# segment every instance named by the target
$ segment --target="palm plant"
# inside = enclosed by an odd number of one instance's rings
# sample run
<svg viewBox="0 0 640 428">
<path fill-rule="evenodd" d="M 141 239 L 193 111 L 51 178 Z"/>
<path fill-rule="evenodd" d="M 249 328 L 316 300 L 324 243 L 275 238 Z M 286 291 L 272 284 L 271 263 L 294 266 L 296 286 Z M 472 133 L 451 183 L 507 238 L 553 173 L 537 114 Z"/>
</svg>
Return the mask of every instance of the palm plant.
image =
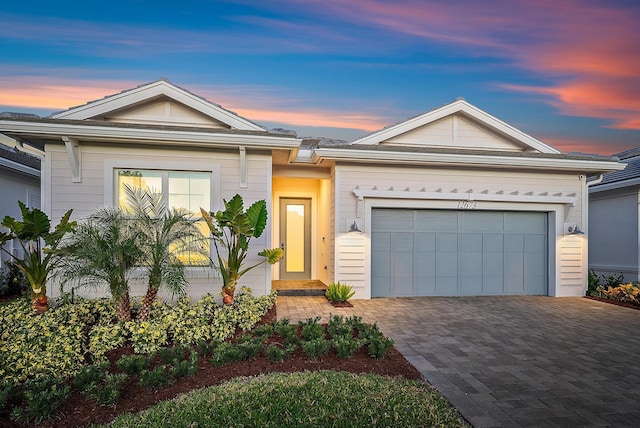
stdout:
<svg viewBox="0 0 640 428">
<path fill-rule="evenodd" d="M 223 282 L 222 291 L 224 304 L 232 304 L 236 285 L 243 274 L 265 262 L 273 265 L 285 255 L 281 248 L 263 249 L 258 255 L 266 258 L 260 262 L 244 268 L 244 263 L 248 252 L 250 240 L 261 236 L 266 226 L 267 218 L 266 202 L 262 200 L 253 203 L 245 212 L 242 197 L 237 194 L 230 201 L 224 201 L 225 210 L 210 214 L 205 210 L 201 208 L 201 213 L 212 234 L 218 261 L 218 266 Z"/>
<path fill-rule="evenodd" d="M 129 293 L 129 278 L 134 268 L 140 265 L 143 259 L 143 253 L 139 246 L 140 239 L 130 220 L 118 208 L 104 208 L 91 215 L 87 221 L 80 224 L 72 236 L 69 243 L 64 247 L 66 266 L 61 274 L 63 278 L 82 280 L 82 285 L 91 286 L 98 286 L 107 284 L 115 304 L 118 318 L 122 321 L 131 321 L 131 315 Z"/>
<path fill-rule="evenodd" d="M 147 273 L 148 281 L 146 293 L 137 320 L 144 320 L 148 318 L 151 306 L 160 288 L 163 287 L 174 294 L 183 295 L 188 284 L 185 273 L 184 258 L 193 258 L 190 263 L 197 264 L 198 260 L 209 261 L 208 256 L 204 243 L 204 238 L 197 227 L 198 219 L 193 219 L 191 213 L 184 209 L 168 209 L 161 194 L 151 192 L 147 189 L 142 189 L 125 186 L 125 190 L 127 201 L 126 209 L 135 223 L 135 228 L 141 241 L 141 247 L 144 257 L 143 267 Z"/>
<path fill-rule="evenodd" d="M 0 233 L 0 249 L 9 255 L 14 261 L 16 265 L 25 275 L 31 285 L 31 297 L 34 308 L 40 307 L 46 309 L 47 305 L 46 284 L 49 275 L 60 261 L 58 247 L 66 234 L 74 229 L 76 222 L 69 220 L 73 210 L 67 211 L 52 232 L 49 217 L 42 211 L 36 208 L 30 209 L 22 201 L 18 202 L 22 216 L 22 222 L 10 216 L 5 216 L 1 224 L 10 231 Z M 17 257 L 2 247 L 7 241 L 18 238 L 24 254 L 23 258 Z"/>
</svg>

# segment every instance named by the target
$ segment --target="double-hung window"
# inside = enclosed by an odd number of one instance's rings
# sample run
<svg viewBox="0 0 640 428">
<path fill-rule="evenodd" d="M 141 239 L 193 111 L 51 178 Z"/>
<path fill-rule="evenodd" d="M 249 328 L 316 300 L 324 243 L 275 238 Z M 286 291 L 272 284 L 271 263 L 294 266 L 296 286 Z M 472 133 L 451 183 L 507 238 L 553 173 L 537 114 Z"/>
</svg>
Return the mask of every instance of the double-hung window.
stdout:
<svg viewBox="0 0 640 428">
<path fill-rule="evenodd" d="M 126 207 L 127 201 L 125 189 L 125 185 L 135 188 L 145 189 L 151 192 L 161 194 L 167 208 L 180 208 L 188 210 L 194 218 L 201 218 L 200 207 L 210 210 L 211 202 L 211 172 L 181 171 L 175 171 L 144 169 L 116 169 L 116 198 L 120 207 Z M 198 264 L 204 261 L 202 256 L 198 254 L 186 253 L 180 255 L 184 262 L 191 265 Z M 204 236 L 209 236 L 209 230 L 204 222 L 198 222 L 198 227 Z M 209 244 L 206 242 L 207 249 Z"/>
</svg>

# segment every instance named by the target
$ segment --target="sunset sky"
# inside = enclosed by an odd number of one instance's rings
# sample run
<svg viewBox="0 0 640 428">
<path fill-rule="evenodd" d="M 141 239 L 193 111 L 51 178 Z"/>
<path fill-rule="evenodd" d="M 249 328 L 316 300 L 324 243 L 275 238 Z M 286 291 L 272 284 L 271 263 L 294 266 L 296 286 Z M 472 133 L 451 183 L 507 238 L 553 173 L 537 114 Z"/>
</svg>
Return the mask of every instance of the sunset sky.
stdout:
<svg viewBox="0 0 640 428">
<path fill-rule="evenodd" d="M 323 136 L 350 140 L 464 97 L 467 101 L 519 129 L 564 151 L 609 154 L 640 146 L 640 1 L 572 0 L 420 1 L 339 0 L 135 1 L 43 1 L 4 2 L 0 10 L 0 111 L 29 112 L 42 116 L 163 78 L 269 128 L 280 127 L 296 130 L 299 136 Z"/>
</svg>

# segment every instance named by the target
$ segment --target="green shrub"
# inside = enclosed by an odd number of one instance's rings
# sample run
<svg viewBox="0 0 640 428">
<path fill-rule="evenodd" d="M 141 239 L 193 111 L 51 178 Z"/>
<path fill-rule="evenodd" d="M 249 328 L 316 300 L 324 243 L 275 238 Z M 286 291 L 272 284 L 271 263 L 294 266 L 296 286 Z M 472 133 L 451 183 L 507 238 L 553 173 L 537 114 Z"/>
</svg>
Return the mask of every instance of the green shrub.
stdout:
<svg viewBox="0 0 640 428">
<path fill-rule="evenodd" d="M 174 377 L 189 377 L 197 375 L 198 368 L 197 366 L 198 356 L 195 350 L 192 350 L 190 354 L 188 359 L 184 360 L 174 359 L 173 362 L 173 366 L 170 370 L 170 375 Z"/>
<path fill-rule="evenodd" d="M 352 286 L 346 284 L 342 284 L 338 281 L 337 283 L 330 283 L 326 291 L 326 296 L 329 301 L 338 302 L 345 302 L 356 294 L 353 290 Z"/>
<path fill-rule="evenodd" d="M 338 357 L 343 358 L 347 358 L 352 356 L 364 345 L 364 340 L 351 337 L 339 336 L 333 339 L 333 346 L 335 347 Z"/>
<path fill-rule="evenodd" d="M 327 332 L 329 333 L 330 337 L 334 339 L 338 337 L 351 337 L 353 333 L 353 327 L 351 323 L 346 323 L 343 316 L 339 315 L 330 315 L 329 321 L 327 327 Z"/>
<path fill-rule="evenodd" d="M 144 370 L 140 372 L 139 379 L 139 385 L 152 388 L 159 388 L 163 386 L 167 385 L 171 383 L 171 378 L 167 370 L 167 366 L 163 365 L 160 365 L 151 370 Z"/>
<path fill-rule="evenodd" d="M 301 345 L 306 355 L 312 358 L 318 358 L 324 355 L 329 351 L 330 347 L 330 342 L 324 339 L 315 339 L 308 341 L 303 341 Z"/>
<path fill-rule="evenodd" d="M 127 322 L 126 327 L 130 334 L 130 339 L 133 346 L 134 352 L 144 354 L 154 354 L 163 346 L 168 345 L 168 339 L 167 324 L 162 320 L 154 320 L 152 321 L 143 321 L 139 322 L 135 321 Z"/>
<path fill-rule="evenodd" d="M 369 339 L 368 344 L 368 351 L 369 355 L 373 358 L 383 358 L 386 354 L 389 349 L 393 346 L 394 342 L 392 339 L 388 338 L 381 334 L 376 335 Z"/>
<path fill-rule="evenodd" d="M 245 341 L 236 345 L 236 346 L 240 351 L 242 355 L 241 358 L 243 360 L 248 360 L 255 357 L 259 355 L 263 347 L 262 342 L 260 339 L 255 340 Z"/>
<path fill-rule="evenodd" d="M 17 407 L 13 409 L 11 416 L 14 420 L 23 422 L 32 421 L 39 423 L 53 416 L 68 397 L 70 389 L 69 385 L 63 385 L 61 379 L 50 377 L 34 380 L 30 380 L 25 383 L 25 389 L 24 393 L 25 403 L 24 407 Z"/>
<path fill-rule="evenodd" d="M 83 367 L 78 373 L 75 377 L 73 381 L 73 385 L 80 390 L 84 390 L 89 384 L 100 382 L 104 377 L 109 363 L 103 363 L 101 364 L 96 364 Z"/>
<path fill-rule="evenodd" d="M 199 356 L 204 357 L 212 356 L 215 349 L 218 345 L 218 343 L 214 341 L 207 341 L 203 339 L 202 339 L 198 341 L 197 346 L 197 351 Z"/>
<path fill-rule="evenodd" d="M 90 383 L 83 391 L 86 395 L 95 400 L 98 405 L 103 406 L 114 406 L 118 403 L 121 394 L 122 384 L 128 377 L 128 375 L 124 373 L 112 374 L 108 373 L 99 381 Z"/>
<path fill-rule="evenodd" d="M 125 343 L 125 336 L 126 332 L 123 328 L 121 324 L 103 324 L 94 326 L 89 333 L 89 350 L 95 359 L 99 359 L 107 352 L 120 347 Z"/>
<path fill-rule="evenodd" d="M 10 400 L 16 393 L 16 389 L 14 385 L 1 381 L 0 382 L 0 415 L 7 413 L 8 409 L 8 404 Z"/>
<path fill-rule="evenodd" d="M 300 321 L 299 324 L 301 327 L 301 332 L 303 340 L 309 341 L 319 339 L 323 339 L 325 335 L 325 329 L 323 325 L 318 324 L 321 318 L 319 316 L 314 318 L 309 318 L 304 321 Z"/>
<path fill-rule="evenodd" d="M 161 360 L 165 364 L 170 364 L 175 360 L 182 361 L 188 353 L 189 348 L 183 345 L 179 345 L 179 346 L 160 348 L 158 354 Z"/>
<path fill-rule="evenodd" d="M 141 355 L 125 355 L 116 361 L 116 365 L 125 373 L 129 375 L 133 375 L 139 373 L 144 370 L 148 369 L 149 365 L 149 358 L 145 356 Z"/>
<path fill-rule="evenodd" d="M 268 324 L 266 325 L 262 325 L 253 329 L 252 331 L 252 335 L 257 338 L 263 339 L 263 340 L 268 338 L 273 334 L 274 330 L 273 326 Z"/>
<path fill-rule="evenodd" d="M 289 320 L 285 318 L 281 320 L 273 322 L 274 331 L 284 339 L 285 343 L 292 344 L 298 344 L 299 340 L 296 326 L 289 324 Z"/>
<path fill-rule="evenodd" d="M 212 357 L 211 362 L 216 366 L 220 366 L 234 362 L 239 361 L 243 359 L 243 352 L 234 345 L 228 342 L 224 342 L 217 346 Z"/>
</svg>

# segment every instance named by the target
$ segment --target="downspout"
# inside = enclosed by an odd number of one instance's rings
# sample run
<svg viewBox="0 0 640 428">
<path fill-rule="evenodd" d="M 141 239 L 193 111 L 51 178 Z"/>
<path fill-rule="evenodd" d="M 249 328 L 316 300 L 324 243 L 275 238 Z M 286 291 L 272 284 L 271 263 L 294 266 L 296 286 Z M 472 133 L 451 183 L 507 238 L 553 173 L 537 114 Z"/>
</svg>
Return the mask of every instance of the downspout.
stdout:
<svg viewBox="0 0 640 428">
<path fill-rule="evenodd" d="M 604 177 L 604 174 L 602 173 L 600 174 L 599 174 L 597 179 L 589 182 L 587 182 L 587 188 L 588 188 L 594 185 L 599 184 L 601 183 Z"/>
</svg>

